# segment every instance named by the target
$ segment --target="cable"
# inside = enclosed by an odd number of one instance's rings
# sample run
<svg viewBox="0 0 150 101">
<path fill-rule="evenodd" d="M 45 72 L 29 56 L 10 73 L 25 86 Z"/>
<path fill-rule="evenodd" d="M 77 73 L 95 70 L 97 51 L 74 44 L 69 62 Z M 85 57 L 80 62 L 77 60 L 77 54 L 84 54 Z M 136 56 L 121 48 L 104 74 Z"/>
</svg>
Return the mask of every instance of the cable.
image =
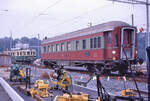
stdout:
<svg viewBox="0 0 150 101">
<path fill-rule="evenodd" d="M 108 5 L 104 5 L 99 7 L 98 7 L 95 9 L 85 12 L 82 14 L 74 17 L 68 20 L 66 20 L 60 23 L 54 25 L 50 27 L 51 29 L 59 25 L 61 25 L 69 22 L 77 19 L 83 16 L 84 15 L 85 15 L 98 9 L 102 7 L 106 6 Z"/>
<path fill-rule="evenodd" d="M 63 0 L 59 0 L 57 1 L 53 4 L 47 7 L 47 8 L 42 11 L 36 16 L 35 17 L 33 20 L 34 20 L 38 17 L 40 16 L 49 9 L 53 7 L 58 4 L 58 3 L 62 1 Z"/>
<path fill-rule="evenodd" d="M 30 23 L 23 25 L 23 29 L 24 29 L 29 25 L 32 23 L 40 16 L 49 9 L 53 7 L 58 4 L 58 3 L 62 1 L 63 0 L 57 0 L 56 2 L 46 8 L 37 15 L 34 17 L 32 19 Z M 20 30 L 21 30 L 21 29 L 20 28 Z"/>
</svg>

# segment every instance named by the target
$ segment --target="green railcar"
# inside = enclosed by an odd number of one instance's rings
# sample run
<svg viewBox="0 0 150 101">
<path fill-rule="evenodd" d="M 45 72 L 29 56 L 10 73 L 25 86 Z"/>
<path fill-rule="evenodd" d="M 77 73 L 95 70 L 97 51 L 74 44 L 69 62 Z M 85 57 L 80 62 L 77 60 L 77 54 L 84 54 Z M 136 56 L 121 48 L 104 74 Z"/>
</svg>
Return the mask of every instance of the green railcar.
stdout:
<svg viewBox="0 0 150 101">
<path fill-rule="evenodd" d="M 12 61 L 14 64 L 15 62 L 24 64 L 25 63 L 29 64 L 33 63 L 34 60 L 36 60 L 36 51 L 33 49 L 20 49 L 22 50 L 17 50 L 5 51 L 5 53 L 8 53 L 6 54 L 11 55 Z"/>
</svg>

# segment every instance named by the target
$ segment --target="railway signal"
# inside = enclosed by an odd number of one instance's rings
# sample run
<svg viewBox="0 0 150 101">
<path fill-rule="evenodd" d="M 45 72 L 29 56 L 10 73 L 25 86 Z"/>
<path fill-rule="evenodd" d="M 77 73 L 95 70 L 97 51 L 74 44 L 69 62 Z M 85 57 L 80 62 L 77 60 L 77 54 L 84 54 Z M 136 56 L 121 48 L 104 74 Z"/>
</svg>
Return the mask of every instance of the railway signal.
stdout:
<svg viewBox="0 0 150 101">
<path fill-rule="evenodd" d="M 145 31 L 144 30 L 142 27 L 138 30 L 141 32 Z"/>
</svg>

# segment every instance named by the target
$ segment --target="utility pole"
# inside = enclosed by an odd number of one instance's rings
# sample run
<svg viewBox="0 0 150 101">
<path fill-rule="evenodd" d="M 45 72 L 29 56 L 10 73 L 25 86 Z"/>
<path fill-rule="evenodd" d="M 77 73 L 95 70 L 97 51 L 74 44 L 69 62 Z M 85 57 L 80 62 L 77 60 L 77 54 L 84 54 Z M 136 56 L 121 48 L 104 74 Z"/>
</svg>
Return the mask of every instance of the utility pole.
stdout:
<svg viewBox="0 0 150 101">
<path fill-rule="evenodd" d="M 149 41 L 150 41 L 149 37 L 150 39 L 150 37 L 149 33 L 150 35 L 149 30 L 149 5 L 150 5 L 148 0 L 146 0 L 146 15 L 147 19 L 146 17 L 147 21 L 147 29 L 148 39 L 148 45 L 146 46 L 150 46 L 150 42 Z"/>
<path fill-rule="evenodd" d="M 88 25 L 90 27 L 92 27 L 92 22 L 89 22 Z"/>
<path fill-rule="evenodd" d="M 132 26 L 134 26 L 134 15 L 132 13 L 131 17 L 132 21 Z"/>
<path fill-rule="evenodd" d="M 10 42 L 10 51 L 12 47 L 12 31 L 10 29 L 10 39 L 11 37 Z"/>
<path fill-rule="evenodd" d="M 147 51 L 147 57 L 148 55 L 147 63 L 147 69 L 148 81 L 147 79 L 148 83 L 148 101 L 150 101 L 150 47 L 149 45 L 146 49 Z"/>
<path fill-rule="evenodd" d="M 39 44 L 40 44 L 39 40 L 40 42 L 40 37 L 38 33 L 38 52 L 37 50 L 38 54 L 37 58 L 41 58 L 40 57 L 39 53 L 40 55 L 40 48 L 39 50 L 40 46 Z"/>
</svg>

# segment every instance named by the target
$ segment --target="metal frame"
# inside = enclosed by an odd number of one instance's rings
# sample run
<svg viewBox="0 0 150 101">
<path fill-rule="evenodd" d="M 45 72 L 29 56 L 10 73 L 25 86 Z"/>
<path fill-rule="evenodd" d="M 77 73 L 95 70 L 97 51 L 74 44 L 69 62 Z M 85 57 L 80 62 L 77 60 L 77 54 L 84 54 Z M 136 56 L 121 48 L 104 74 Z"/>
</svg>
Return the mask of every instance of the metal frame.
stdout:
<svg viewBox="0 0 150 101">
<path fill-rule="evenodd" d="M 129 60 L 134 60 L 135 52 L 135 29 L 130 27 L 123 27 L 121 30 L 121 46 L 120 55 L 120 59 L 124 59 L 123 60 L 127 58 L 123 58 L 123 43 L 124 45 L 123 40 L 124 42 L 123 38 L 124 40 L 124 35 L 123 31 L 126 29 L 132 29 L 133 30 L 132 37 L 132 58 L 129 58 Z"/>
</svg>

